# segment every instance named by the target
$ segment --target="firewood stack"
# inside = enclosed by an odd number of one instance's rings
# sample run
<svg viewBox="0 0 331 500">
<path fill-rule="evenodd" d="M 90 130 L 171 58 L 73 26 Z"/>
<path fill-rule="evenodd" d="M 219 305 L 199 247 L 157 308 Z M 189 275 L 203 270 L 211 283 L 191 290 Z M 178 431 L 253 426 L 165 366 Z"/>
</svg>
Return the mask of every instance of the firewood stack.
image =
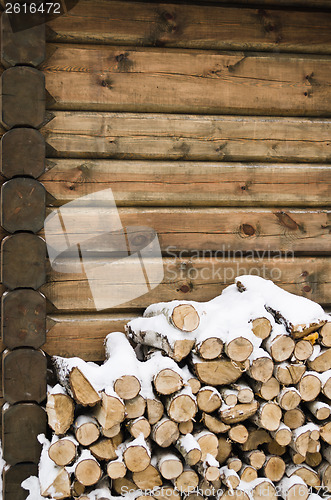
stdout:
<svg viewBox="0 0 331 500">
<path fill-rule="evenodd" d="M 252 276 L 241 276 L 218 297 L 206 303 L 176 301 L 149 306 L 143 316 L 127 323 L 127 335 L 118 332 L 109 334 L 105 340 L 106 360 L 101 366 L 75 358 L 52 358 L 59 384 L 49 388 L 46 410 L 50 429 L 50 437 L 39 436 L 43 445 L 38 478 L 30 477 L 22 485 L 30 491 L 29 500 L 73 498 L 99 500 L 122 496 L 131 499 L 147 500 L 147 497 L 197 500 L 209 497 L 220 499 L 240 498 L 244 500 L 281 497 L 286 500 L 320 498 L 331 490 L 331 322 L 320 306 L 307 299 L 289 294 L 268 281 Z"/>
</svg>

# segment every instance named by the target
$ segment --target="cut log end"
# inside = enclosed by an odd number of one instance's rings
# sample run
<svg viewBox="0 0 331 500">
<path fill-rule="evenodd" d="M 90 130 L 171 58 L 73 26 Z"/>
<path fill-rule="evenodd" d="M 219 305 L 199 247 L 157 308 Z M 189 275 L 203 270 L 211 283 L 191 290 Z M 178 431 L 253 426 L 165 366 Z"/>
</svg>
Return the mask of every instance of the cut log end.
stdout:
<svg viewBox="0 0 331 500">
<path fill-rule="evenodd" d="M 140 383 L 138 379 L 134 376 L 130 375 L 124 375 L 115 381 L 114 385 L 114 389 L 118 396 L 124 399 L 132 399 L 136 397 L 139 393 L 140 389 Z"/>
<path fill-rule="evenodd" d="M 98 463 L 95 460 L 87 459 L 79 462 L 75 469 L 75 475 L 78 481 L 85 486 L 91 486 L 95 484 L 101 479 L 102 471 Z"/>
<path fill-rule="evenodd" d="M 183 304 L 176 306 L 173 310 L 171 318 L 173 325 L 177 328 L 182 331 L 189 332 L 193 332 L 199 326 L 200 320 L 199 315 L 194 307 L 190 304 Z"/>
</svg>

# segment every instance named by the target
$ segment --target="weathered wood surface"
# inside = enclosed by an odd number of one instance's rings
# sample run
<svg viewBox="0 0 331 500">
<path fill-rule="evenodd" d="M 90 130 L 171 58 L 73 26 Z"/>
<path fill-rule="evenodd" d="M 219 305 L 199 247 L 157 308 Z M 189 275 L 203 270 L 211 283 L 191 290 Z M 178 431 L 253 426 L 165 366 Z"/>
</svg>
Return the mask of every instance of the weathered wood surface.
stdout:
<svg viewBox="0 0 331 500">
<path fill-rule="evenodd" d="M 244 274 L 257 274 L 267 279 L 271 279 L 278 285 L 290 292 L 307 297 L 322 304 L 330 305 L 331 282 L 330 259 L 308 257 L 283 259 L 278 257 L 267 259 L 237 258 L 207 258 L 193 259 L 188 257 L 179 259 L 163 258 L 164 278 L 162 283 L 154 288 L 152 283 L 150 292 L 130 301 L 118 305 L 118 309 L 143 308 L 154 302 L 182 299 L 203 301 L 209 300 L 219 294 L 225 286 L 233 283 L 235 277 Z M 94 304 L 87 280 L 79 274 L 61 273 L 50 271 L 48 275 L 48 281 L 41 289 L 50 303 L 50 308 L 66 311 L 95 311 Z M 126 263 L 126 271 L 133 277 L 138 262 Z M 117 289 L 117 283 L 113 279 L 106 291 L 111 297 Z M 144 262 L 149 268 L 152 274 L 154 265 L 160 264 L 152 261 Z M 141 288 L 142 283 L 133 284 L 132 279 L 128 285 L 131 291 L 136 286 Z M 124 267 L 119 267 L 120 274 Z M 119 266 L 124 266 L 117 260 Z M 120 281 L 123 285 L 123 275 Z"/>
<path fill-rule="evenodd" d="M 61 111 L 49 113 L 50 120 L 41 130 L 47 141 L 48 157 L 77 158 L 110 158 L 131 160 L 135 159 L 170 160 L 244 161 L 323 162 L 331 160 L 331 121 L 327 119 L 313 119 L 289 117 L 209 116 L 166 114 L 100 113 Z"/>
<path fill-rule="evenodd" d="M 27 66 L 18 66 L 12 67 L 3 72 L 1 76 L 1 88 L 2 98 L 1 121 L 4 126 L 9 129 L 16 126 L 40 128 L 44 120 L 45 108 L 45 79 L 42 72 Z"/>
<path fill-rule="evenodd" d="M 19 402 L 26 401 L 41 403 L 46 397 L 46 384 L 47 360 L 45 355 L 40 351 L 29 348 L 23 348 L 5 352 L 3 356 L 3 394 L 6 401 L 12 404 Z"/>
<path fill-rule="evenodd" d="M 48 169 L 40 179 L 44 185 L 48 194 L 48 204 L 58 206 L 99 190 L 111 188 L 118 206 L 208 206 L 320 206 L 324 207 L 330 205 L 331 179 L 331 167 L 326 165 L 283 164 L 281 168 L 276 164 L 221 163 L 201 162 L 173 162 L 89 160 L 52 160 L 48 160 Z"/>
<path fill-rule="evenodd" d="M 9 468 L 4 470 L 3 475 L 3 492 L 5 500 L 25 500 L 27 496 L 27 491 L 21 487 L 21 483 L 26 479 L 31 476 L 37 476 L 38 472 L 37 464 L 27 463 L 25 464 L 18 464 Z"/>
<path fill-rule="evenodd" d="M 119 208 L 120 219 L 124 227 L 141 226 L 151 228 L 157 232 L 162 253 L 172 255 L 181 251 L 214 251 L 223 255 L 227 252 L 289 252 L 291 256 L 296 252 L 330 252 L 331 237 L 330 233 L 331 211 L 323 210 L 315 210 L 237 209 L 203 208 L 199 209 L 177 208 Z M 67 208 L 65 223 L 66 227 L 77 228 L 76 236 L 82 232 L 82 239 L 95 231 L 95 212 L 82 206 L 71 210 L 70 216 Z M 93 250 L 100 253 L 99 259 L 107 258 L 106 252 L 113 253 L 127 251 L 126 242 L 106 233 L 102 239 L 98 238 L 93 244 Z M 131 250 L 140 250 L 149 243 L 149 232 L 138 230 L 129 233 Z M 53 232 L 48 229 L 48 234 L 62 239 L 62 230 Z M 100 206 L 100 215 L 108 213 Z M 47 209 L 49 214 L 54 213 L 54 209 Z M 72 237 L 72 230 L 67 233 Z M 187 198 L 187 204 L 191 203 Z"/>
<path fill-rule="evenodd" d="M 139 314 L 133 312 L 118 314 L 105 314 L 101 313 L 97 314 L 50 314 L 48 317 L 48 325 L 47 340 L 43 348 L 49 355 L 55 355 L 67 357 L 77 356 L 87 361 L 98 361 L 104 360 L 104 339 L 107 334 L 114 331 L 124 331 L 124 325 Z"/>
<path fill-rule="evenodd" d="M 240 0 L 240 5 L 262 5 L 275 6 L 276 2 L 278 6 L 294 6 L 312 8 L 330 8 L 331 4 L 330 0 Z M 228 3 L 228 0 L 210 0 L 216 3 Z M 206 0 L 202 0 L 203 3 Z"/>
<path fill-rule="evenodd" d="M 7 231 L 13 233 L 17 231 L 30 231 L 34 233 L 38 232 L 44 226 L 46 203 L 46 191 L 42 184 L 37 180 L 29 178 L 18 177 L 5 182 L 1 187 L 1 225 Z"/>
<path fill-rule="evenodd" d="M 46 300 L 44 296 L 37 291 L 26 289 L 22 289 L 2 294 L 1 325 L 2 340 L 5 346 L 11 349 L 18 347 L 29 347 L 40 348 L 45 341 L 46 319 Z"/>
<path fill-rule="evenodd" d="M 45 270 L 46 264 L 46 246 L 44 240 L 38 236 L 27 233 L 18 233 L 4 238 L 1 243 L 1 276 L 3 285 L 9 289 L 22 288 L 30 288 L 37 289 L 45 282 L 46 276 Z"/>
<path fill-rule="evenodd" d="M 331 53 L 331 35 L 330 31 L 331 13 L 287 10 L 268 10 L 253 8 L 195 5 L 189 5 L 117 1 L 97 0 L 92 3 L 87 0 L 82 0 L 64 16 L 58 17 L 47 24 L 47 41 L 64 42 L 121 44 L 137 46 L 152 46 L 231 50 L 269 50 L 316 53 Z"/>
<path fill-rule="evenodd" d="M 38 66 L 44 59 L 45 55 L 45 24 L 43 23 L 24 30 L 15 30 L 14 32 L 10 23 L 8 14 L 4 13 L 1 16 L 1 38 L 2 42 L 1 47 L 1 63 L 6 67 L 20 65 Z"/>
<path fill-rule="evenodd" d="M 1 166 L 1 174 L 7 178 L 9 178 L 20 175 L 25 176 L 30 176 L 36 178 L 43 173 L 45 165 L 45 140 L 38 130 L 27 128 L 17 128 L 11 130 L 4 134 L 0 142 Z"/>
<path fill-rule="evenodd" d="M 271 54 L 238 52 L 220 53 L 216 51 L 201 51 L 178 49 L 134 48 L 91 45 L 49 44 L 46 60 L 40 67 L 45 73 L 47 90 L 51 96 L 48 103 L 48 109 L 112 111 L 199 113 L 212 114 L 225 113 L 243 114 L 309 116 L 331 116 L 331 106 L 329 84 L 331 76 L 331 60 L 326 56 L 313 56 L 292 54 Z"/>
<path fill-rule="evenodd" d="M 3 457 L 6 462 L 10 465 L 14 465 L 21 462 L 29 462 L 38 463 L 40 458 L 41 446 L 37 439 L 38 434 L 46 432 L 46 411 L 40 406 L 33 403 L 25 403 L 11 406 L 2 412 L 2 435 Z"/>
</svg>

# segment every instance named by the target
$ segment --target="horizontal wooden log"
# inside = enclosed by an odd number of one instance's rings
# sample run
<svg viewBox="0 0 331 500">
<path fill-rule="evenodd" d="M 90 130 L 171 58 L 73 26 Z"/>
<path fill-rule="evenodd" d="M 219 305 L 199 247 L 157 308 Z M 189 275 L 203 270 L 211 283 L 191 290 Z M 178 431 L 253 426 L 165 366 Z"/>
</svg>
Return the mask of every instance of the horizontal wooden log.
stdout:
<svg viewBox="0 0 331 500">
<path fill-rule="evenodd" d="M 24 464 L 18 464 L 5 469 L 3 473 L 3 492 L 5 500 L 25 500 L 27 495 L 27 491 L 21 487 L 21 483 L 26 479 L 31 476 L 38 476 L 38 469 L 37 464 L 29 463 Z"/>
<path fill-rule="evenodd" d="M 1 274 L 3 284 L 10 289 L 27 287 L 37 289 L 45 282 L 46 276 L 45 272 L 46 262 L 46 248 L 45 241 L 38 236 L 27 233 L 19 233 L 2 239 L 1 252 Z"/>
<path fill-rule="evenodd" d="M 37 291 L 24 289 L 5 293 L 2 296 L 2 311 L 1 318 L 2 340 L 5 346 L 11 349 L 18 347 L 31 347 L 38 348 L 42 346 L 45 341 L 46 333 L 46 300 L 44 296 Z M 18 310 L 21 314 L 16 314 Z"/>
<path fill-rule="evenodd" d="M 238 259 L 234 258 L 201 258 L 193 259 L 188 257 L 179 259 L 164 258 L 163 262 L 165 275 L 162 283 L 155 288 L 151 285 L 152 290 L 142 296 L 138 296 L 142 287 L 142 283 L 132 284 L 132 278 L 128 284 L 130 291 L 137 286 L 137 298 L 118 305 L 119 309 L 147 307 L 150 303 L 180 299 L 204 301 L 209 300 L 219 294 L 225 286 L 233 283 L 235 277 L 244 274 L 257 274 L 267 279 L 272 279 L 275 283 L 289 292 L 304 296 L 322 304 L 329 304 L 331 288 L 330 277 L 330 260 L 326 258 L 315 258 L 309 257 L 295 258 L 257 259 L 253 263 L 251 258 Z M 87 280 L 79 274 L 61 273 L 49 271 L 47 283 L 41 289 L 54 308 L 66 311 L 94 311 L 94 304 Z M 116 272 L 114 267 L 111 282 L 104 292 L 111 296 L 119 288 L 114 279 Z M 137 269 L 137 262 L 132 261 L 131 264 L 126 263 L 126 272 L 132 277 Z M 118 278 L 123 285 L 123 263 L 117 260 L 119 272 Z M 146 260 L 145 264 L 152 273 L 153 266 L 158 266 L 159 262 Z"/>
<path fill-rule="evenodd" d="M 5 128 L 9 129 L 15 126 L 28 126 L 38 128 L 42 125 L 45 117 L 45 78 L 42 72 L 27 66 L 12 67 L 3 72 L 1 79 L 2 107 L 1 112 L 1 121 Z"/>
<path fill-rule="evenodd" d="M 47 360 L 45 354 L 40 351 L 32 349 L 21 348 L 13 351 L 8 351 L 3 354 L 3 394 L 5 399 L 11 404 L 24 401 L 30 401 L 41 403 L 46 397 Z"/>
<path fill-rule="evenodd" d="M 21 462 L 29 462 L 38 463 L 40 458 L 41 446 L 37 439 L 38 434 L 46 433 L 46 412 L 39 405 L 31 403 L 12 405 L 2 412 L 2 436 L 3 456 L 5 461 L 10 465 L 14 465 Z"/>
<path fill-rule="evenodd" d="M 330 249 L 330 240 L 329 236 L 331 211 L 316 211 L 292 210 L 280 211 L 267 209 L 263 210 L 252 209 L 248 210 L 209 208 L 211 209 L 163 208 L 120 208 L 119 213 L 123 226 L 128 228 L 130 248 L 138 250 L 147 245 L 151 236 L 147 231 L 133 228 L 144 227 L 152 228 L 157 233 L 162 253 L 172 256 L 181 251 L 217 251 L 219 258 L 229 252 L 261 252 L 261 257 L 268 257 L 273 252 L 288 252 L 288 256 L 293 257 L 294 252 L 328 253 Z M 95 212 L 83 207 L 66 211 L 66 227 L 77 228 L 77 235 L 81 232 L 93 234 L 95 223 Z M 116 233 L 111 233 L 101 238 L 96 238 L 92 250 L 97 256 L 100 251 L 100 258 L 111 258 L 111 252 L 127 252 L 126 241 L 116 237 Z M 60 239 L 61 235 L 48 229 L 47 234 L 52 237 L 56 236 Z M 69 237 L 74 238 L 73 230 L 68 230 Z M 48 209 L 47 214 L 54 213 L 54 209 Z M 168 197 L 165 184 L 164 197 Z M 108 256 L 101 254 L 108 251 Z M 44 232 L 39 233 L 44 237 Z"/>
<path fill-rule="evenodd" d="M 158 4 L 139 2 L 131 2 L 99 0 L 91 3 L 87 0 L 82 0 L 66 14 L 47 23 L 47 41 L 91 43 L 123 44 L 137 46 L 159 46 L 208 49 L 233 50 L 269 50 L 301 52 L 331 53 L 331 40 L 329 27 L 331 22 L 331 14 L 323 12 L 311 12 L 282 10 L 265 10 L 240 7 L 198 5 Z"/>
<path fill-rule="evenodd" d="M 15 29 L 15 26 L 10 25 L 9 14 L 5 13 L 1 17 L 1 36 L 2 40 L 1 49 L 1 63 L 6 67 L 20 65 L 38 66 L 45 59 L 45 24 L 41 23 L 28 29 L 20 30 Z M 30 17 L 27 13 L 24 15 Z"/>
<path fill-rule="evenodd" d="M 15 176 L 30 176 L 36 178 L 40 176 L 44 171 L 45 165 L 45 140 L 39 131 L 31 128 L 17 128 L 9 131 L 4 134 L 0 143 L 1 165 L 1 174 L 7 178 L 11 178 Z"/>
<path fill-rule="evenodd" d="M 140 159 L 149 159 L 233 161 L 256 161 L 319 162 L 330 161 L 331 156 L 329 139 L 331 131 L 331 123 L 329 119 L 313 119 L 290 117 L 208 116 L 168 114 L 150 114 L 55 111 L 48 115 L 51 119 L 41 130 L 47 141 L 49 157 Z M 278 168 L 279 177 L 283 174 Z"/>
<path fill-rule="evenodd" d="M 1 224 L 4 229 L 11 233 L 24 230 L 36 233 L 43 227 L 45 218 L 46 196 L 46 192 L 44 186 L 38 181 L 34 179 L 21 177 L 12 179 L 4 183 L 1 187 Z"/>
<path fill-rule="evenodd" d="M 324 165 L 304 165 L 284 164 L 281 169 L 278 164 L 266 164 L 250 165 L 238 163 L 175 162 L 84 160 L 67 159 L 67 160 L 49 160 L 47 171 L 40 179 L 48 193 L 48 201 L 54 207 L 100 190 L 111 188 L 118 206 L 148 206 L 243 206 L 319 206 L 324 207 L 330 205 L 331 167 Z"/>
<path fill-rule="evenodd" d="M 40 67 L 45 74 L 47 90 L 51 96 L 48 107 L 55 110 L 77 110 L 196 113 L 215 114 L 219 113 L 306 116 L 331 116 L 331 104 L 328 98 L 331 73 L 331 61 L 325 56 L 303 56 L 284 54 L 247 53 L 243 52 L 223 53 L 216 51 L 196 51 L 181 49 L 134 48 L 91 45 L 87 47 L 67 44 L 49 44 L 46 60 Z"/>
</svg>

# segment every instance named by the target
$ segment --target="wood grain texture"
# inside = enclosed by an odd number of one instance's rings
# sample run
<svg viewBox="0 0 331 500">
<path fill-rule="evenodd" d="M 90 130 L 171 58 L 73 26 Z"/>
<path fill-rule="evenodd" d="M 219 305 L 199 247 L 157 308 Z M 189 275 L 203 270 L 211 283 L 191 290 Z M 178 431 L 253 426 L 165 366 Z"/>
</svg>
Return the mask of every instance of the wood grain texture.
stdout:
<svg viewBox="0 0 331 500">
<path fill-rule="evenodd" d="M 0 143 L 1 165 L 1 174 L 7 178 L 11 178 L 15 176 L 28 176 L 36 178 L 40 176 L 44 171 L 45 163 L 45 140 L 38 130 L 27 128 L 18 128 L 8 131 L 3 135 Z"/>
<path fill-rule="evenodd" d="M 41 130 L 47 141 L 48 157 L 71 158 L 106 158 L 132 160 L 137 159 L 165 160 L 236 161 L 311 162 L 331 161 L 331 121 L 327 119 L 313 119 L 289 117 L 274 117 L 224 116 L 130 113 L 113 113 L 56 111 L 49 114 L 51 119 Z"/>
<path fill-rule="evenodd" d="M 51 97 L 48 105 L 49 109 L 109 111 L 200 113 L 207 114 L 241 114 L 311 116 L 331 116 L 330 88 L 331 62 L 327 56 L 318 56 L 237 52 L 221 53 L 217 51 L 197 51 L 181 49 L 131 48 L 90 45 L 48 44 L 47 58 L 41 66 L 46 78 L 46 87 Z"/>
<path fill-rule="evenodd" d="M 12 351 L 8 351 L 3 354 L 3 372 L 2 376 L 3 388 L 3 393 L 5 400 L 11 404 L 26 401 L 41 403 L 46 397 L 46 386 L 47 360 L 45 355 L 40 351 L 29 348 L 22 348 Z"/>
<path fill-rule="evenodd" d="M 1 243 L 1 272 L 2 282 L 8 289 L 23 288 L 30 288 L 37 289 L 45 282 L 46 278 L 45 268 L 46 264 L 46 246 L 44 240 L 38 236 L 27 233 L 18 233 L 4 238 Z"/>
<path fill-rule="evenodd" d="M 10 349 L 17 347 L 29 347 L 38 348 L 42 346 L 45 341 L 46 333 L 46 300 L 44 296 L 37 291 L 26 289 L 3 293 L 2 297 L 1 324 L 2 340 L 4 345 Z"/>
<path fill-rule="evenodd" d="M 47 41 L 64 42 L 116 44 L 121 45 L 174 47 L 224 50 L 285 51 L 290 52 L 331 53 L 331 36 L 330 31 L 331 13 L 288 10 L 280 10 L 222 6 L 223 5 L 183 5 L 172 3 L 156 3 L 97 0 L 92 3 L 87 0 L 82 0 L 66 14 L 47 23 Z"/>
<path fill-rule="evenodd" d="M 172 208 L 120 208 L 119 213 L 122 224 L 127 228 L 138 228 L 128 231 L 131 251 L 138 251 L 149 243 L 149 232 L 140 231 L 139 227 L 151 228 L 157 233 L 162 253 L 173 255 L 177 252 L 217 251 L 222 252 L 291 252 L 330 252 L 331 237 L 330 233 L 331 211 L 323 210 L 314 210 L 230 209 L 206 208 L 196 209 Z M 82 206 L 75 209 L 66 209 L 64 223 L 67 228 L 72 228 L 68 233 L 70 238 L 82 234 L 82 241 L 86 235 L 95 233 L 95 212 Z M 127 252 L 126 241 L 115 237 L 116 232 L 111 232 L 100 238 L 96 237 L 92 244 L 94 255 L 101 260 L 114 258 L 117 252 Z M 48 229 L 48 234 L 62 239 L 62 228 L 59 232 Z M 107 211 L 100 206 L 100 216 L 106 216 Z M 48 213 L 54 213 L 54 209 L 48 209 Z"/>
<path fill-rule="evenodd" d="M 43 227 L 45 218 L 46 198 L 46 192 L 44 186 L 37 180 L 29 178 L 18 177 L 5 182 L 1 187 L 1 224 L 4 229 L 11 233 L 18 231 L 29 231 L 36 233 Z"/>
<path fill-rule="evenodd" d="M 330 276 L 330 259 L 326 258 L 309 257 L 295 258 L 255 258 L 227 258 L 221 255 L 216 258 L 163 258 L 164 276 L 162 283 L 154 288 L 155 283 L 150 283 L 152 290 L 137 298 L 118 305 L 118 309 L 143 308 L 154 302 L 182 299 L 203 301 L 209 300 L 222 292 L 224 287 L 232 283 L 235 277 L 244 274 L 257 274 L 263 278 L 270 279 L 289 292 L 304 296 L 322 304 L 330 304 L 331 283 Z M 93 300 L 87 280 L 79 274 L 59 273 L 50 271 L 48 275 L 47 283 L 42 287 L 42 291 L 50 302 L 50 309 L 66 311 L 95 311 Z M 129 275 L 134 276 L 137 269 L 137 262 L 133 262 L 125 267 Z M 114 279 L 107 288 L 107 292 L 111 297 L 117 290 L 117 284 Z M 154 266 L 158 266 L 159 262 L 145 261 L 145 266 L 148 266 L 152 275 Z M 128 284 L 130 291 L 136 287 L 141 289 L 142 283 L 133 284 L 131 280 Z M 123 264 L 118 261 L 119 269 L 123 269 Z"/>
<path fill-rule="evenodd" d="M 2 42 L 1 47 L 1 63 L 6 67 L 21 65 L 27 65 L 36 67 L 45 59 L 45 24 L 42 23 L 25 30 L 13 30 L 9 20 L 8 14 L 4 13 L 1 16 L 1 38 Z"/>
<path fill-rule="evenodd" d="M 18 66 L 12 67 L 4 71 L 1 76 L 1 91 L 2 95 L 1 122 L 5 128 L 9 129 L 16 126 L 40 128 L 44 120 L 45 110 L 45 79 L 42 72 L 27 66 Z"/>
<path fill-rule="evenodd" d="M 38 476 L 38 469 L 37 464 L 27 463 L 25 464 L 18 464 L 5 469 L 3 473 L 3 488 L 4 498 L 7 500 L 25 500 L 28 492 L 21 487 L 21 483 L 26 479 L 31 476 Z"/>
<path fill-rule="evenodd" d="M 107 334 L 111 332 L 118 331 L 124 332 L 124 325 L 139 314 L 132 312 L 118 314 L 114 313 L 110 314 L 103 314 L 102 312 L 98 314 L 50 314 L 47 319 L 48 325 L 47 340 L 43 348 L 51 356 L 55 355 L 67 357 L 77 356 L 87 361 L 100 361 L 105 359 L 104 340 Z"/>
<path fill-rule="evenodd" d="M 69 159 L 63 160 L 52 159 L 47 162 L 47 171 L 40 179 L 48 194 L 48 204 L 58 206 L 100 190 L 111 188 L 118 206 L 251 206 L 326 206 L 330 205 L 331 181 L 331 168 L 327 165 L 284 164 L 280 167 L 276 164 L 258 164 L 215 162 L 197 162 L 179 161 L 175 162 L 143 161 L 78 160 Z"/>
<path fill-rule="evenodd" d="M 33 403 L 25 403 L 11 406 L 2 412 L 2 435 L 3 457 L 6 462 L 10 465 L 14 465 L 21 462 L 27 462 L 38 463 L 40 458 L 41 446 L 37 439 L 38 434 L 46 432 L 46 411 L 40 406 Z"/>
</svg>

